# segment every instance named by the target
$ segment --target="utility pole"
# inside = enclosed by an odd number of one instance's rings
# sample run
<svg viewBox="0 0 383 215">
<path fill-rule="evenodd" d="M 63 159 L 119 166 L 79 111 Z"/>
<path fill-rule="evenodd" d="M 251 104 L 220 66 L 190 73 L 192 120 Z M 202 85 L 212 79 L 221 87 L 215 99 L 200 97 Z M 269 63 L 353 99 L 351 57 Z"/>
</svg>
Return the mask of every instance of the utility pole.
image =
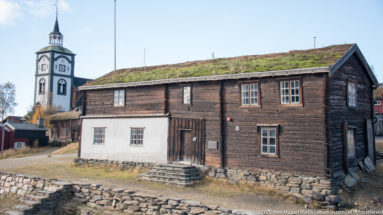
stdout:
<svg viewBox="0 0 383 215">
<path fill-rule="evenodd" d="M 312 37 L 314 38 L 314 50 L 316 47 L 316 36 Z"/>
<path fill-rule="evenodd" d="M 114 0 L 114 70 L 116 70 L 116 0 Z"/>
</svg>

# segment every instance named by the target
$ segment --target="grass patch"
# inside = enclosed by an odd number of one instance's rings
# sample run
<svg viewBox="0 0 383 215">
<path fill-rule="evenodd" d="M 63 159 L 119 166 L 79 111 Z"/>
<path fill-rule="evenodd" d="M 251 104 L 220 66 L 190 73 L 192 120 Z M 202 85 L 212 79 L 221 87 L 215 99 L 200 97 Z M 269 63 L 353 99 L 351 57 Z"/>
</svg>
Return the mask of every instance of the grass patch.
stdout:
<svg viewBox="0 0 383 215">
<path fill-rule="evenodd" d="M 286 70 L 293 69 L 319 67 L 332 65 L 344 55 L 353 44 L 346 44 L 344 45 L 335 45 L 317 49 L 303 50 L 296 50 L 284 53 L 261 55 L 244 56 L 231 58 L 222 58 L 211 60 L 207 60 L 187 62 L 178 64 L 154 66 L 137 68 L 122 69 L 111 72 L 93 81 L 88 85 L 96 85 L 116 83 L 136 82 L 145 81 L 167 79 L 193 77 L 219 75 L 269 71 Z"/>
<path fill-rule="evenodd" d="M 19 202 L 17 199 L 7 196 L 0 196 L 0 214 L 2 214 L 8 209 L 12 208 L 12 206 L 19 204 L 20 204 L 20 200 Z"/>
<path fill-rule="evenodd" d="M 28 156 L 37 153 L 41 152 L 47 149 L 49 147 L 31 148 L 27 146 L 21 149 L 8 149 L 4 151 L 4 152 L 0 154 L 0 160 L 3 159 L 14 158 L 18 158 Z"/>
<path fill-rule="evenodd" d="M 52 152 L 51 154 L 55 154 L 53 155 L 60 154 L 68 154 L 77 153 L 78 151 L 79 146 L 79 142 L 75 142 L 71 143 Z"/>
</svg>

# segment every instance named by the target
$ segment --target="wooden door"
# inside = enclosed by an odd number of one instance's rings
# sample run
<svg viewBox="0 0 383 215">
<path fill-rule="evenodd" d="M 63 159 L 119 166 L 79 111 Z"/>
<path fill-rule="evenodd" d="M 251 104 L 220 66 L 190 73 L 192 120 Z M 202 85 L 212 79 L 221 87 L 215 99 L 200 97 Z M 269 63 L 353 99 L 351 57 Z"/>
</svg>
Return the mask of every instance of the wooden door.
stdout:
<svg viewBox="0 0 383 215">
<path fill-rule="evenodd" d="M 193 151 L 193 149 L 192 134 L 191 130 L 181 130 L 181 133 L 180 138 L 181 136 L 180 145 L 180 161 L 191 161 L 192 159 L 194 149 Z"/>
</svg>

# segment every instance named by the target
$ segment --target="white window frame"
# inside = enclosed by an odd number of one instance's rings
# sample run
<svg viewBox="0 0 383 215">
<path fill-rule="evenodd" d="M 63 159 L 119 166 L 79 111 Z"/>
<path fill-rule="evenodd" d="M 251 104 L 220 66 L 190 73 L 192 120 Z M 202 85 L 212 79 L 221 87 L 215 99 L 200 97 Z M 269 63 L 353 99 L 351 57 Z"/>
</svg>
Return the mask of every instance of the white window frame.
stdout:
<svg viewBox="0 0 383 215">
<path fill-rule="evenodd" d="M 183 89 L 183 104 L 191 104 L 191 86 L 184 86 Z"/>
<path fill-rule="evenodd" d="M 295 80 L 281 80 L 280 83 L 280 104 L 301 104 L 302 102 L 301 85 L 301 81 L 297 79 L 293 79 Z"/>
<path fill-rule="evenodd" d="M 261 137 L 260 141 L 261 141 L 260 147 L 261 154 L 264 155 L 276 156 L 278 151 L 278 145 L 277 141 L 278 137 L 278 129 L 275 127 L 261 127 Z M 274 152 L 270 152 L 271 150 L 269 149 L 273 148 L 274 146 Z M 273 145 L 271 140 L 274 140 L 274 144 Z M 264 151 L 264 147 L 266 147 L 266 151 Z"/>
<path fill-rule="evenodd" d="M 259 105 L 259 83 L 257 82 L 255 83 L 245 83 L 241 84 L 241 105 L 244 106 L 255 106 Z"/>
<path fill-rule="evenodd" d="M 356 86 L 356 82 L 350 81 L 348 81 L 347 88 L 347 102 L 349 107 L 356 107 L 357 101 L 357 97 L 356 93 L 357 95 Z"/>
<path fill-rule="evenodd" d="M 43 63 L 45 64 L 41 64 L 41 71 L 47 71 L 47 64 Z"/>
<path fill-rule="evenodd" d="M 121 90 L 114 90 L 114 103 L 113 101 L 114 107 L 121 107 L 125 106 L 125 90 L 123 89 L 119 89 Z"/>
<path fill-rule="evenodd" d="M 104 127 L 94 127 L 93 130 L 93 144 L 96 145 L 100 145 L 105 144 L 105 132 L 106 128 Z"/>
<path fill-rule="evenodd" d="M 144 137 L 144 128 L 141 128 L 131 127 L 130 140 L 130 145 L 135 146 L 143 146 L 144 142 L 143 143 Z"/>
<path fill-rule="evenodd" d="M 375 106 L 381 106 L 381 100 L 375 100 L 374 103 Z"/>
</svg>

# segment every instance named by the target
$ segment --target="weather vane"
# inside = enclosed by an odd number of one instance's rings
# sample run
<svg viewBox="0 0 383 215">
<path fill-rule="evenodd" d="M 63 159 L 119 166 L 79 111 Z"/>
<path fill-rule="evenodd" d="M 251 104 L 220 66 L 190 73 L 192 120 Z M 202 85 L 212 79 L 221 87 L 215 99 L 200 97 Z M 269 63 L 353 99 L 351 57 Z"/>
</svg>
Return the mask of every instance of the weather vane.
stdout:
<svg viewBox="0 0 383 215">
<path fill-rule="evenodd" d="M 56 8 L 56 20 L 58 16 L 58 0 L 56 0 L 55 6 Z"/>
</svg>

